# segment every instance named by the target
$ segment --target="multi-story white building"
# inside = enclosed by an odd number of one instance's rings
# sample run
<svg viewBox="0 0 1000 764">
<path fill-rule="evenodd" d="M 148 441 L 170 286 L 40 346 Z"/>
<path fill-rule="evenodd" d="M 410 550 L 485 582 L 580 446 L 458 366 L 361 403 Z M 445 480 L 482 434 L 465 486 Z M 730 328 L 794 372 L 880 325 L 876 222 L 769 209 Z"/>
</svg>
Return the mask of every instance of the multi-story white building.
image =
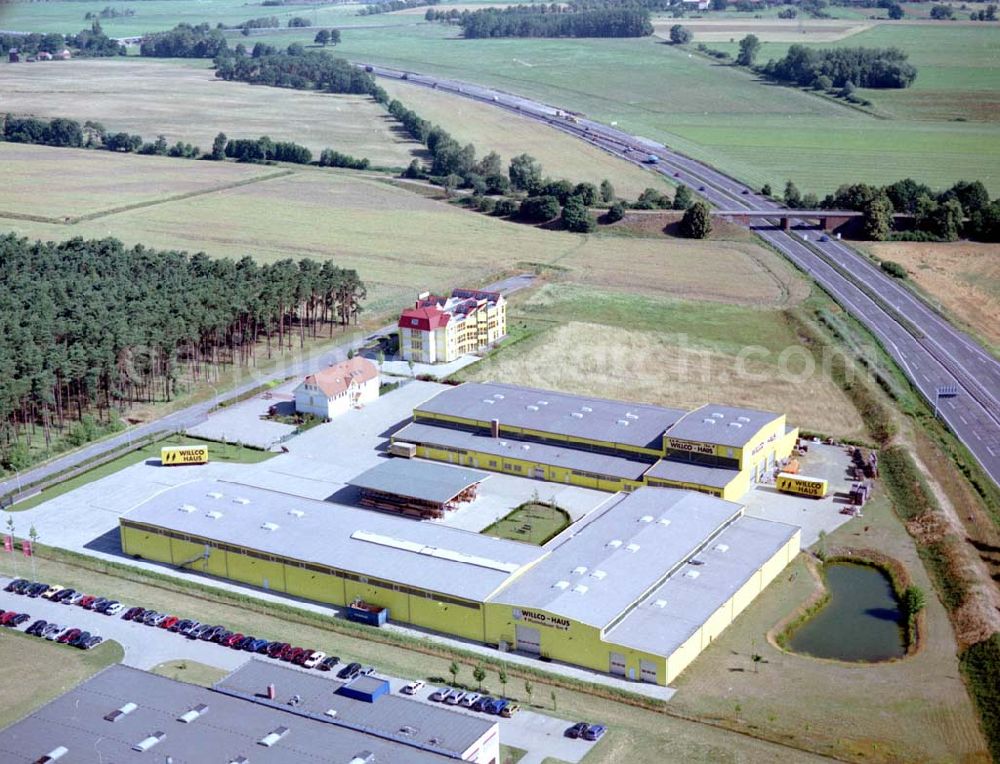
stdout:
<svg viewBox="0 0 1000 764">
<path fill-rule="evenodd" d="M 320 372 L 308 376 L 294 390 L 296 412 L 312 414 L 327 419 L 332 419 L 352 408 L 357 408 L 378 398 L 380 384 L 379 373 L 375 364 L 363 357 L 358 356 L 334 365 Z"/>
<path fill-rule="evenodd" d="M 500 293 L 456 288 L 448 298 L 425 294 L 420 295 L 413 308 L 403 311 L 399 319 L 400 351 L 403 360 L 425 363 L 447 363 L 463 355 L 482 351 L 506 336 L 506 301 Z"/>
</svg>

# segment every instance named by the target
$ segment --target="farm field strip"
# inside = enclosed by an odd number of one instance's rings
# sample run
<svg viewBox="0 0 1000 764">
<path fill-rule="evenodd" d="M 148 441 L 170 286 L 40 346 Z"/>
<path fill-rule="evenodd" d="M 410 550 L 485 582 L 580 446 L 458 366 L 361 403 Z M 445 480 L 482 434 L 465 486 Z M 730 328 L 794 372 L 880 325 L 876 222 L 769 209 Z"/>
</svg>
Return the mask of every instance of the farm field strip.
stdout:
<svg viewBox="0 0 1000 764">
<path fill-rule="evenodd" d="M 424 147 L 413 141 L 389 114 L 369 97 L 274 88 L 217 80 L 209 62 L 142 59 L 94 59 L 29 65 L 0 65 L 0 97 L 5 112 L 50 118 L 61 117 L 102 122 L 110 132 L 124 131 L 140 134 L 148 142 L 163 134 L 171 145 L 181 140 L 208 150 L 219 131 L 231 138 L 256 138 L 266 134 L 274 140 L 289 140 L 308 146 L 317 159 L 320 151 L 328 147 L 360 158 L 367 157 L 375 166 L 404 167 L 415 157 L 425 155 Z"/>
</svg>

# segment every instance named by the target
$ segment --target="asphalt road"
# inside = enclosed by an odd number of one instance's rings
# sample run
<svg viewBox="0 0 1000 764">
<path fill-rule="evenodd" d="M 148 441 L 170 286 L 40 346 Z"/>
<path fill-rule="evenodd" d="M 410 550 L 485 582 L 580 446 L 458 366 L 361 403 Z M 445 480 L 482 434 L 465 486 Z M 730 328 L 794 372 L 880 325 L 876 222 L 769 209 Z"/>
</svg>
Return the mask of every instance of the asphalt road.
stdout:
<svg viewBox="0 0 1000 764">
<path fill-rule="evenodd" d="M 1000 364 L 973 339 L 955 328 L 934 307 L 882 271 L 867 258 L 831 236 L 825 241 L 802 221 L 793 221 L 798 229 L 786 232 L 775 227 L 782 205 L 757 194 L 737 180 L 655 142 L 527 98 L 465 82 L 375 66 L 365 67 L 378 76 L 407 80 L 410 84 L 442 90 L 487 103 L 544 123 L 590 143 L 635 164 L 644 165 L 687 185 L 719 209 L 776 210 L 775 223 L 755 228 L 755 232 L 805 272 L 873 334 L 932 406 L 937 402 L 939 414 L 997 484 L 1000 479 Z M 957 395 L 938 398 L 941 388 L 956 388 Z"/>
<path fill-rule="evenodd" d="M 197 403 L 147 423 L 130 427 L 126 430 L 109 438 L 88 445 L 9 478 L 0 485 L 0 497 L 28 486 L 124 447 L 145 436 L 183 431 L 206 420 L 210 411 L 220 403 L 236 398 L 267 383 L 305 375 L 345 359 L 350 348 L 358 349 L 363 341 L 352 340 L 318 354 L 303 358 L 300 356 L 269 372 L 259 373 L 252 369 L 245 370 L 248 380 L 229 390 L 217 392 L 211 400 Z M 493 283 L 482 288 L 487 291 L 502 291 L 506 296 L 528 286 L 535 280 L 533 274 L 518 274 Z M 392 323 L 375 330 L 372 335 L 383 334 L 396 328 L 396 324 Z"/>
</svg>

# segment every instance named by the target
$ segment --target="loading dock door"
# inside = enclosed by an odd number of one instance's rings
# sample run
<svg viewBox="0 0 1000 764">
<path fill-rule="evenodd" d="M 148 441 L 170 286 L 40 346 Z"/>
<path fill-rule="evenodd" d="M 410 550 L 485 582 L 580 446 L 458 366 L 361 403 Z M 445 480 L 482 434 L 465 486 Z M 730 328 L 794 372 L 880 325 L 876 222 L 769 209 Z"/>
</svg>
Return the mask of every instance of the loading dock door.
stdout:
<svg viewBox="0 0 1000 764">
<path fill-rule="evenodd" d="M 612 675 L 625 676 L 626 670 L 626 663 L 625 658 L 622 654 L 611 652 L 610 655 L 610 663 L 609 670 Z"/>
<path fill-rule="evenodd" d="M 644 682 L 653 683 L 657 683 L 657 668 L 656 664 L 645 660 L 640 660 L 640 680 Z"/>
<path fill-rule="evenodd" d="M 517 650 L 537 655 L 541 654 L 540 643 L 540 634 L 539 629 L 518 625 L 516 627 L 516 648 Z"/>
</svg>

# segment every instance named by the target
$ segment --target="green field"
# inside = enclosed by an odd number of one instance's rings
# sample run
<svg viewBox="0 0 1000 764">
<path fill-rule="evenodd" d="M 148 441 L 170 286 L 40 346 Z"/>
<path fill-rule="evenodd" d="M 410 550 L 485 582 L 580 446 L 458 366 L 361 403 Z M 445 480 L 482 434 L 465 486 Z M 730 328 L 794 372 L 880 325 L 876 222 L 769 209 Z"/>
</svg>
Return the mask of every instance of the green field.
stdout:
<svg viewBox="0 0 1000 764">
<path fill-rule="evenodd" d="M 483 530 L 483 534 L 541 546 L 570 525 L 570 519 L 565 511 L 555 506 L 538 502 L 532 502 L 517 507 L 509 514 Z"/>
<path fill-rule="evenodd" d="M 5 629 L 0 635 L 0 656 L 3 666 L 0 676 L 0 729 L 16 722 L 42 705 L 67 691 L 107 666 L 121 661 L 125 654 L 120 645 L 109 640 L 90 650 L 82 650 L 29 636 L 19 631 Z"/>
<path fill-rule="evenodd" d="M 365 313 L 376 316 L 410 302 L 419 290 L 479 285 L 499 272 L 525 269 L 527 263 L 552 264 L 624 291 L 697 295 L 709 300 L 755 304 L 788 300 L 789 270 L 779 257 L 751 241 L 684 241 L 599 234 L 584 236 L 512 223 L 431 199 L 369 174 L 300 167 L 282 176 L 190 197 L 172 197 L 165 176 L 185 170 L 200 173 L 204 183 L 230 181 L 230 171 L 244 169 L 234 164 L 114 155 L 106 152 L 0 144 L 0 171 L 6 179 L 30 175 L 42 156 L 59 168 L 61 209 L 112 210 L 128 201 L 128 193 L 115 194 L 114 174 L 101 169 L 131 166 L 145 172 L 145 185 L 164 194 L 146 205 L 70 224 L 10 218 L 5 227 L 27 237 L 49 239 L 117 237 L 126 243 L 239 258 L 249 254 L 262 261 L 307 257 L 335 260 L 340 266 L 356 268 L 368 287 Z M 45 216 L 48 194 L 46 185 L 25 183 L 23 193 L 11 202 Z"/>
<path fill-rule="evenodd" d="M 753 185 L 781 186 L 792 177 L 802 190 L 823 194 L 849 182 L 887 183 L 909 174 L 933 186 L 945 186 L 961 178 L 980 177 L 995 194 L 1000 192 L 1000 125 L 996 121 L 956 122 L 913 118 L 881 119 L 801 91 L 760 82 L 752 76 L 662 43 L 657 37 L 638 40 L 544 40 L 530 39 L 460 40 L 453 29 L 440 25 L 420 25 L 409 28 L 352 29 L 336 51 L 348 57 L 488 84 L 574 110 L 656 140 L 722 168 Z M 986 47 L 974 46 L 967 69 L 985 68 L 987 77 L 993 76 L 994 55 L 988 53 L 990 35 L 1000 42 L 1000 29 L 957 26 L 953 28 L 987 37 Z M 882 34 L 881 27 L 839 43 L 856 44 L 867 34 Z M 899 25 L 900 36 L 925 27 Z M 263 37 L 287 45 L 286 36 Z"/>
</svg>

